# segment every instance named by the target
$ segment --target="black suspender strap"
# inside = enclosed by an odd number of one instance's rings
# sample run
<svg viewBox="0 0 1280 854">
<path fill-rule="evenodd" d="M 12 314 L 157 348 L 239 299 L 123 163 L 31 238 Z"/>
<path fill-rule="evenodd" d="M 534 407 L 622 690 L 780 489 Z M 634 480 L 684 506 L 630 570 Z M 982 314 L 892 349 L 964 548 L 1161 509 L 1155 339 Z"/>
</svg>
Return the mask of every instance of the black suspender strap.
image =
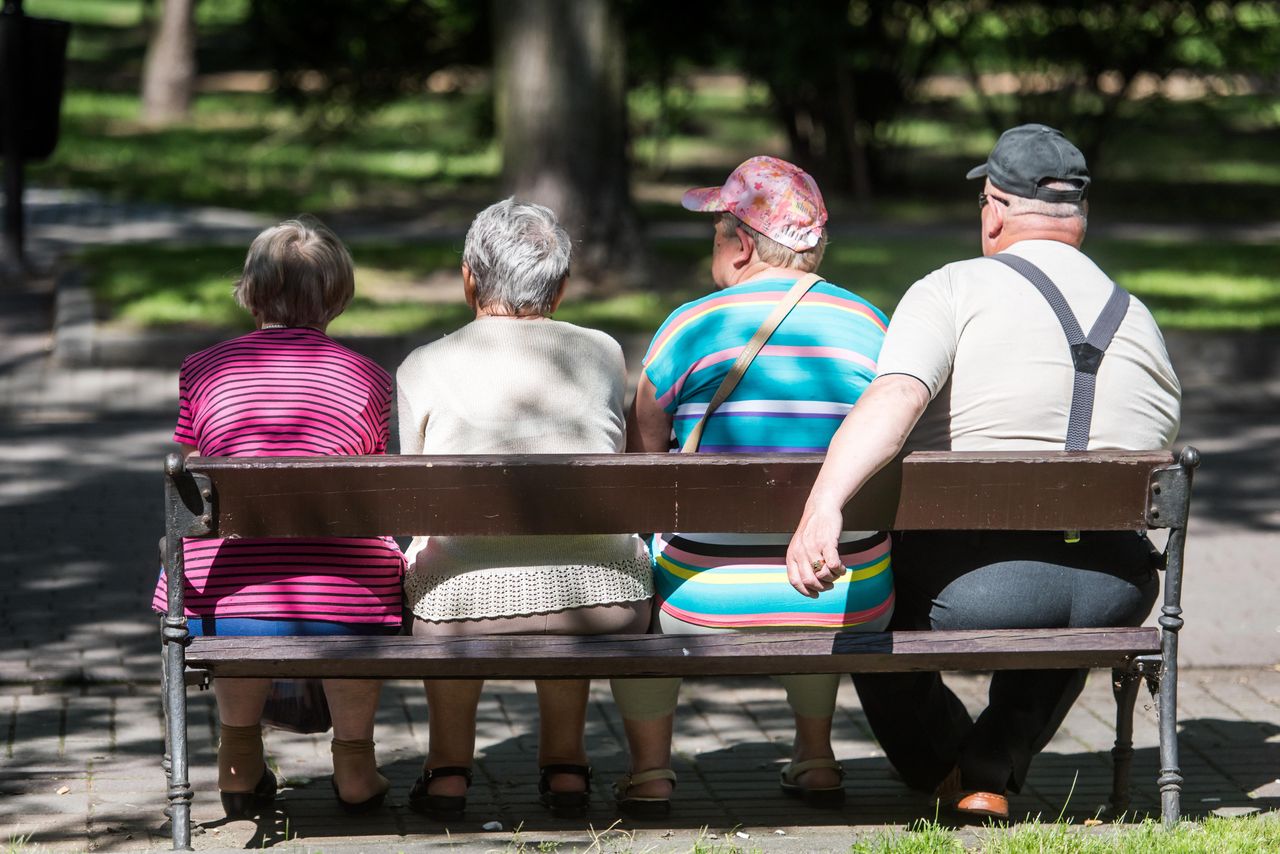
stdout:
<svg viewBox="0 0 1280 854">
<path fill-rule="evenodd" d="M 1023 258 L 1010 254 L 998 254 L 990 257 L 1005 264 L 1023 276 L 1042 294 L 1053 310 L 1064 332 L 1071 351 L 1075 372 L 1065 450 L 1087 450 L 1091 424 L 1097 373 L 1104 355 L 1128 309 L 1130 298 L 1129 293 L 1113 283 L 1113 290 L 1089 333 L 1085 335 L 1060 290 L 1040 268 Z"/>
</svg>

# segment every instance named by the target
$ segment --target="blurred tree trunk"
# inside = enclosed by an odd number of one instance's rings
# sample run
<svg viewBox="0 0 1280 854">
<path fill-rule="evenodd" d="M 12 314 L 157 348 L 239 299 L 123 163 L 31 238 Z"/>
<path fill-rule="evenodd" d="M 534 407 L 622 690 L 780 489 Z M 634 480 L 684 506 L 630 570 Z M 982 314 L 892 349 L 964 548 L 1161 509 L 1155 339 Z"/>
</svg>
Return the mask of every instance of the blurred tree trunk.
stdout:
<svg viewBox="0 0 1280 854">
<path fill-rule="evenodd" d="M 197 0 L 163 0 L 159 18 L 150 38 L 144 64 L 142 90 L 142 115 L 144 121 L 154 124 L 165 124 L 184 119 L 189 115 L 196 73 L 194 7 Z"/>
<path fill-rule="evenodd" d="M 555 211 L 576 244 L 574 269 L 595 284 L 639 280 L 642 246 L 629 186 L 624 38 L 616 8 L 609 0 L 493 0 L 496 83 L 496 117 L 502 148 L 504 190 L 523 200 L 544 204 Z"/>
</svg>

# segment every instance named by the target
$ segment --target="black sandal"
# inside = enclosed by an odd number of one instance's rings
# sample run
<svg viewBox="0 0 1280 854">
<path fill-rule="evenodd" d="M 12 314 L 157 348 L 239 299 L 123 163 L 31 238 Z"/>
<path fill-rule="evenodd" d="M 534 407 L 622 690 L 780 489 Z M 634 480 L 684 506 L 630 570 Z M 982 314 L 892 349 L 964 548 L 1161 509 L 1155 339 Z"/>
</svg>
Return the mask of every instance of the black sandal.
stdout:
<svg viewBox="0 0 1280 854">
<path fill-rule="evenodd" d="M 589 805 L 592 774 L 590 767 L 584 765 L 559 763 L 540 766 L 539 790 L 541 803 L 548 808 L 552 815 L 559 818 L 575 818 L 585 816 Z M 583 791 L 561 792 L 553 791 L 550 786 L 550 777 L 556 774 L 569 774 L 582 777 L 586 785 Z"/>
<path fill-rule="evenodd" d="M 221 801 L 226 817 L 230 819 L 242 818 L 257 815 L 271 806 L 276 796 L 278 784 L 275 776 L 269 767 L 264 767 L 263 775 L 252 791 L 246 792 L 230 792 L 220 791 Z"/>
<path fill-rule="evenodd" d="M 463 777 L 469 789 L 473 776 L 471 767 L 453 766 L 443 766 L 431 769 L 425 769 L 412 787 L 408 797 L 408 805 L 411 810 L 438 821 L 458 821 L 464 817 L 467 795 L 456 796 L 438 795 L 428 793 L 428 784 L 435 779 L 457 776 Z"/>
</svg>

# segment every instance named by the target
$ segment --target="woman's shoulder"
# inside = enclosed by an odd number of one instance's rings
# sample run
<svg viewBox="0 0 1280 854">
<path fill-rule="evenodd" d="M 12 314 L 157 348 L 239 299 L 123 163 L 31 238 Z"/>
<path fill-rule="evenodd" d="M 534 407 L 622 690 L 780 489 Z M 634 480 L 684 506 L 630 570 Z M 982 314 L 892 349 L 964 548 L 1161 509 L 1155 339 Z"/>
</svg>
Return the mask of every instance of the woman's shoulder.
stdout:
<svg viewBox="0 0 1280 854">
<path fill-rule="evenodd" d="M 564 321 L 552 320 L 548 327 L 553 335 L 561 336 L 576 343 L 581 342 L 586 345 L 593 346 L 604 352 L 621 352 L 621 345 L 613 336 L 601 330 L 578 325 Z"/>
</svg>

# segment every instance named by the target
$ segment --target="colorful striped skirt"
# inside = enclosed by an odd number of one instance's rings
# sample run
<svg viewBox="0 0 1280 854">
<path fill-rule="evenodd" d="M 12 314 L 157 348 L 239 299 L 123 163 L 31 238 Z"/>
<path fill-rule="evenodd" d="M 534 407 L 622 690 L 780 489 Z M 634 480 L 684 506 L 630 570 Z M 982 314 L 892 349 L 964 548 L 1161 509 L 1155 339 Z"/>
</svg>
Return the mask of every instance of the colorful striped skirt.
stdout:
<svg viewBox="0 0 1280 854">
<path fill-rule="evenodd" d="M 799 594 L 788 582 L 785 559 L 789 537 L 780 535 L 682 533 L 654 535 L 651 549 L 655 562 L 655 591 L 663 614 L 687 624 L 716 628 L 823 628 L 838 630 L 865 626 L 869 631 L 883 627 L 892 613 L 894 600 L 890 536 L 883 532 L 843 532 L 839 548 L 847 572 L 835 583 L 834 588 L 813 599 Z"/>
</svg>

